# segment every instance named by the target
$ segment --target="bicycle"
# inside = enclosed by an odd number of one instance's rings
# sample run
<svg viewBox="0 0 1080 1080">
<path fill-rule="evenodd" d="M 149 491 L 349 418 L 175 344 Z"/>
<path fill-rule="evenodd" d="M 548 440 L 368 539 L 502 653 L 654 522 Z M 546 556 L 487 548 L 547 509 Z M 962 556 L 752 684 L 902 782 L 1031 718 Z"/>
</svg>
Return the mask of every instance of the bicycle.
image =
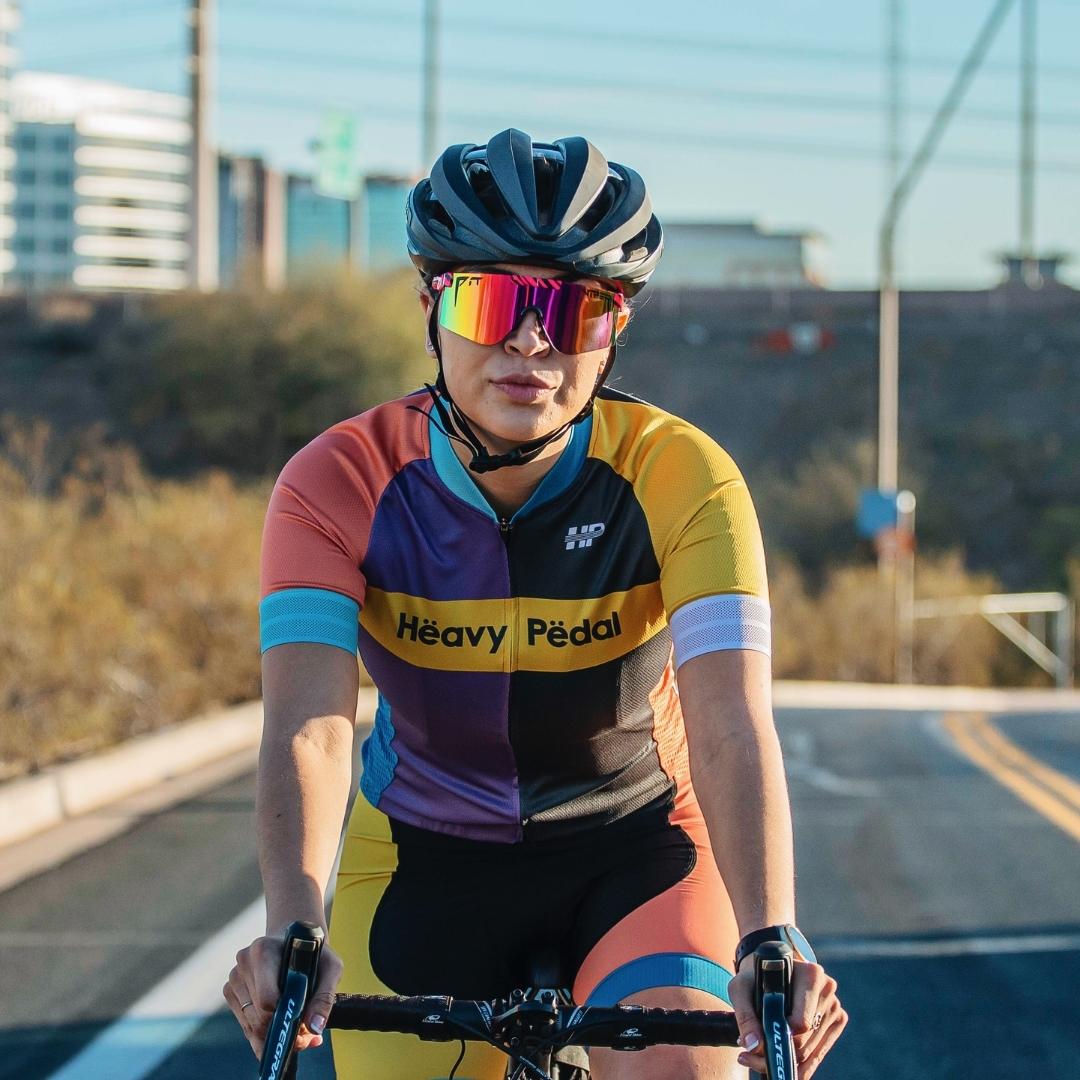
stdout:
<svg viewBox="0 0 1080 1080">
<path fill-rule="evenodd" d="M 436 996 L 411 997 L 338 994 L 327 1027 L 339 1030 L 366 1030 L 410 1034 L 426 1041 L 461 1041 L 462 1050 L 447 1080 L 452 1080 L 465 1055 L 466 1040 L 483 1040 L 503 1051 L 509 1057 L 505 1080 L 589 1080 L 586 1047 L 596 1046 L 634 1052 L 660 1043 L 718 1046 L 738 1046 L 738 1026 L 732 1013 L 700 1010 L 669 1010 L 639 1006 L 596 1007 L 575 1005 L 566 989 L 533 988 L 513 991 L 508 997 L 489 1000 L 467 1000 Z M 295 1040 L 310 988 L 316 979 L 323 938 L 321 927 L 294 922 L 287 931 L 279 980 L 281 996 L 268 1032 L 259 1073 L 260 1080 L 296 1080 Z M 794 1053 L 787 1017 L 791 1008 L 792 951 L 786 944 L 766 943 L 755 951 L 755 1004 L 766 1035 L 768 1080 L 796 1080 Z M 534 971 L 539 985 L 547 981 L 544 956 L 538 958 Z"/>
</svg>

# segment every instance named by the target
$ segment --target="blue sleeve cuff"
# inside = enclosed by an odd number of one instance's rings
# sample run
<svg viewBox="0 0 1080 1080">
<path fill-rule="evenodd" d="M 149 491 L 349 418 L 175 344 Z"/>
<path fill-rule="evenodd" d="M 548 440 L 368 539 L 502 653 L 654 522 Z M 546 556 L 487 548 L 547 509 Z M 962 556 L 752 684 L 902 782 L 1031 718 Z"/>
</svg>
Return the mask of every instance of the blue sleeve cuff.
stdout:
<svg viewBox="0 0 1080 1080">
<path fill-rule="evenodd" d="M 344 595 L 324 589 L 294 588 L 271 593 L 260 604 L 260 644 L 262 653 L 275 646 L 288 643 L 317 643 L 335 646 L 355 655 L 358 648 L 358 623 L 360 607 L 356 601 Z"/>
</svg>

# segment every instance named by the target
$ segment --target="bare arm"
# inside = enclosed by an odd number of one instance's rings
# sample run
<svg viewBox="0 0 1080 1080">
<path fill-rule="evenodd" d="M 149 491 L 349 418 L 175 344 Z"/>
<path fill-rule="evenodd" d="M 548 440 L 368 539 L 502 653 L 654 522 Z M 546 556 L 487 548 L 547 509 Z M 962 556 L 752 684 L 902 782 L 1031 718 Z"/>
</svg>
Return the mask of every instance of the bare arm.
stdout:
<svg viewBox="0 0 1080 1080">
<path fill-rule="evenodd" d="M 793 841 L 790 808 L 779 742 L 772 717 L 770 660 L 767 655 L 747 649 L 711 652 L 689 660 L 679 668 L 678 681 L 689 748 L 692 781 L 708 828 L 717 864 L 729 891 L 741 935 L 767 925 L 795 921 Z"/>
<path fill-rule="evenodd" d="M 718 867 L 729 891 L 741 934 L 769 925 L 795 921 L 793 842 L 790 806 L 780 747 L 772 715 L 770 659 L 765 655 L 748 649 L 708 653 L 687 661 L 679 670 L 678 680 L 690 753 L 691 777 L 707 824 Z M 795 963 L 791 1020 L 800 1077 L 809 1080 L 846 1026 L 847 1016 L 836 994 L 837 984 L 819 964 Z M 745 1049 L 739 1064 L 764 1073 L 763 1032 L 753 1010 L 753 965 L 745 962 L 728 988 Z"/>
<path fill-rule="evenodd" d="M 325 895 L 348 798 L 351 776 L 351 751 L 359 682 L 357 659 L 341 648 L 319 644 L 291 643 L 270 648 L 263 656 L 264 726 L 258 769 L 256 808 L 259 858 L 267 905 L 266 934 L 238 953 L 223 994 L 256 1055 L 260 1054 L 278 996 L 277 978 L 285 928 L 297 919 L 325 927 Z M 296 1045 L 300 1050 L 319 1043 L 342 969 L 339 959 L 327 945 L 323 951 L 318 982 L 311 997 Z"/>
<path fill-rule="evenodd" d="M 342 649 L 326 645 L 295 643 L 270 648 L 263 656 L 264 728 L 259 761 L 256 805 L 259 859 L 267 900 L 267 934 L 277 935 L 295 918 L 325 924 L 324 896 L 335 855 L 348 797 L 351 774 L 351 752 L 359 682 L 357 660 Z"/>
</svg>

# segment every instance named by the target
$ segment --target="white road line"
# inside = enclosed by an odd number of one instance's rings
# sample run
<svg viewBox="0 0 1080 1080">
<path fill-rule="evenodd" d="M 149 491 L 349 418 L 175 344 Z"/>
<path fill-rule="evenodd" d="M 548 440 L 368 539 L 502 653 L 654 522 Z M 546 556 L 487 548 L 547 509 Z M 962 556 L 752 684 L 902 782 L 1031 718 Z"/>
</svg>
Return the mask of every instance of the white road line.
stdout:
<svg viewBox="0 0 1080 1080">
<path fill-rule="evenodd" d="M 235 961 L 235 954 L 265 932 L 265 897 L 258 898 L 165 978 L 47 1080 L 144 1080 L 212 1015 L 224 1007 L 222 988 Z M 345 835 L 344 830 L 331 874 L 326 899 L 328 906 L 333 898 Z"/>
<path fill-rule="evenodd" d="M 831 794 L 855 797 L 876 797 L 880 792 L 880 787 L 875 781 L 846 778 L 814 763 L 815 745 L 813 734 L 805 729 L 795 729 L 785 735 L 785 768 L 788 776 L 802 781 Z"/>
<path fill-rule="evenodd" d="M 1080 934 L 1043 934 L 1034 933 L 1006 936 L 960 937 L 934 940 L 920 939 L 857 939 L 848 941 L 822 942 L 818 951 L 821 957 L 828 960 L 846 960 L 911 957 L 915 958 L 1048 952 L 1059 950 L 1080 952 Z"/>
<path fill-rule="evenodd" d="M 236 952 L 264 932 L 265 904 L 261 897 L 206 942 L 78 1054 L 50 1076 L 47 1080 L 141 1080 L 154 1070 L 212 1014 L 223 1006 L 222 987 L 233 965 Z"/>
</svg>

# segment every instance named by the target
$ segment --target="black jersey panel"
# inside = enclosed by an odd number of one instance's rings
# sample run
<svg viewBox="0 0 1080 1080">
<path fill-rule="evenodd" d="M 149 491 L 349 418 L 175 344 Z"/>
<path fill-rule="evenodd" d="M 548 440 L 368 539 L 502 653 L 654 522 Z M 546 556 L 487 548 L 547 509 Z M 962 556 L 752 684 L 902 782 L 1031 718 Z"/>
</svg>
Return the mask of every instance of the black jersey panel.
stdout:
<svg viewBox="0 0 1080 1080">
<path fill-rule="evenodd" d="M 654 717 L 650 693 L 660 680 L 671 652 L 670 632 L 665 628 L 646 642 L 616 660 L 582 670 L 557 672 L 518 671 L 511 675 L 510 740 L 517 765 L 521 810 L 528 827 L 570 821 L 578 828 L 612 821 L 668 791 L 671 782 L 661 765 L 654 738 Z"/>
<path fill-rule="evenodd" d="M 659 581 L 660 572 L 645 514 L 630 483 L 605 462 L 588 457 L 576 482 L 564 494 L 514 523 L 510 539 L 513 585 L 516 595 L 558 599 L 575 599 L 600 596 Z"/>
</svg>

